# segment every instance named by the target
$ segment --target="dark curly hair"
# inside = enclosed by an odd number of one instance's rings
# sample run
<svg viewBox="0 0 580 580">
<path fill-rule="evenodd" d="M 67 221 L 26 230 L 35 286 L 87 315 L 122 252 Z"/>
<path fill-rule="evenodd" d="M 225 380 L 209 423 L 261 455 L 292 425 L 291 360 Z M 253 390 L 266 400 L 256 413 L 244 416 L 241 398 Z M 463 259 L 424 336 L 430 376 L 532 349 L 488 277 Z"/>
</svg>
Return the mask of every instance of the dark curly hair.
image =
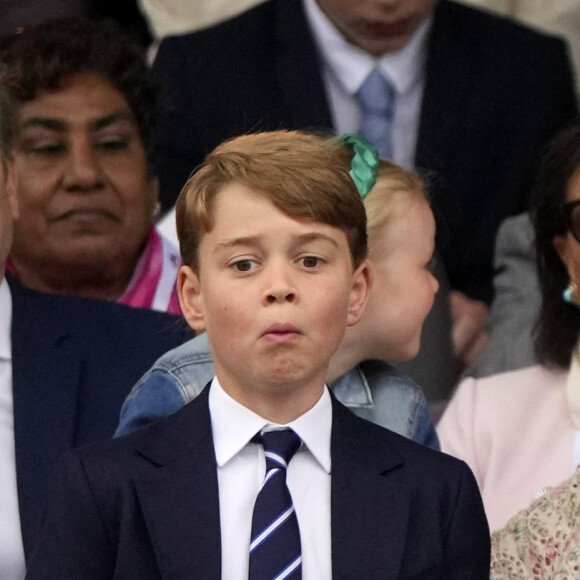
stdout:
<svg viewBox="0 0 580 580">
<path fill-rule="evenodd" d="M 563 302 L 562 293 L 569 283 L 569 275 L 553 244 L 555 237 L 566 235 L 566 226 L 562 217 L 561 206 L 565 202 L 571 179 L 575 176 L 580 168 L 580 118 L 553 139 L 546 149 L 539 166 L 532 192 L 531 217 L 535 232 L 535 241 L 538 272 L 542 301 L 539 319 L 536 327 L 535 350 L 538 361 L 548 366 L 568 368 L 573 350 L 577 343 L 580 332 L 580 307 Z"/>
<path fill-rule="evenodd" d="M 113 22 L 95 22 L 78 18 L 53 19 L 28 28 L 17 34 L 4 38 L 0 42 L 0 60 L 4 65 L 0 70 L 0 85 L 8 91 L 15 105 L 36 99 L 43 91 L 55 91 L 66 85 L 74 76 L 84 73 L 95 73 L 111 83 L 125 98 L 136 120 L 139 132 L 145 146 L 150 154 L 152 149 L 151 141 L 154 99 L 154 90 L 149 70 L 141 49 L 130 42 Z"/>
</svg>

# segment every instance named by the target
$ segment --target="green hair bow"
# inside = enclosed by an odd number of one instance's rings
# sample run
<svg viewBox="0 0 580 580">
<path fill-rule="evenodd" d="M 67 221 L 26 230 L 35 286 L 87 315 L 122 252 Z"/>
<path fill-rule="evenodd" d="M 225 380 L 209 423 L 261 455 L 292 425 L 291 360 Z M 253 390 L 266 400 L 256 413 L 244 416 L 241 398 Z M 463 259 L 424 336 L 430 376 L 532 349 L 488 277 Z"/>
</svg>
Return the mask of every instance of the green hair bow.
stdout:
<svg viewBox="0 0 580 580">
<path fill-rule="evenodd" d="M 377 151 L 365 137 L 359 134 L 353 133 L 346 133 L 337 138 L 353 150 L 354 154 L 351 163 L 351 169 L 349 173 L 355 184 L 362 199 L 366 196 L 376 183 L 379 165 L 379 157 Z"/>
</svg>

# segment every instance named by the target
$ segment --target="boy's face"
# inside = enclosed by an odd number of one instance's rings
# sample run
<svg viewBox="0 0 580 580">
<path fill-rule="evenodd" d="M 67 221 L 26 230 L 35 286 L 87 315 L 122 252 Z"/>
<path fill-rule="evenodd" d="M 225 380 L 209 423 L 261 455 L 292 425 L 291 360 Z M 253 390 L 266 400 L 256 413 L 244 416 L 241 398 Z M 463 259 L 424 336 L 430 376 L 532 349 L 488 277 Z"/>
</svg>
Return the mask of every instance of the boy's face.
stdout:
<svg viewBox="0 0 580 580">
<path fill-rule="evenodd" d="M 264 195 L 241 184 L 233 183 L 224 188 L 215 199 L 213 229 L 203 236 L 199 250 L 199 276 L 185 265 L 180 272 L 179 285 L 182 308 L 189 323 L 197 330 L 207 330 L 212 348 L 216 373 L 224 389 L 236 400 L 256 411 L 255 401 L 263 397 L 279 396 L 281 401 L 290 394 L 301 392 L 315 403 L 321 393 L 329 360 L 342 340 L 346 326 L 358 322 L 366 304 L 370 275 L 365 261 L 354 273 L 346 234 L 339 229 L 316 222 L 298 221 L 282 213 Z"/>
</svg>

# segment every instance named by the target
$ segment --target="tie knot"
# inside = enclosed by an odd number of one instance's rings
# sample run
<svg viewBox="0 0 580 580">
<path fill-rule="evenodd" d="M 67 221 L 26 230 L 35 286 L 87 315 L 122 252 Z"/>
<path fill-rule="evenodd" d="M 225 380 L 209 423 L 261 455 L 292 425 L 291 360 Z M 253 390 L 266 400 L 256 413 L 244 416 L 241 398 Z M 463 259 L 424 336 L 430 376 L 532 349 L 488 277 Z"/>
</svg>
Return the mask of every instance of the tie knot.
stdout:
<svg viewBox="0 0 580 580">
<path fill-rule="evenodd" d="M 281 468 L 286 469 L 287 465 L 290 461 L 301 444 L 301 439 L 292 429 L 285 429 L 283 430 L 267 431 L 262 434 L 261 439 L 265 454 L 267 470 L 275 468 Z"/>
<path fill-rule="evenodd" d="M 364 81 L 357 94 L 360 105 L 363 110 L 371 112 L 381 115 L 391 115 L 395 94 L 395 90 L 391 81 L 377 68 L 373 69 Z"/>
</svg>

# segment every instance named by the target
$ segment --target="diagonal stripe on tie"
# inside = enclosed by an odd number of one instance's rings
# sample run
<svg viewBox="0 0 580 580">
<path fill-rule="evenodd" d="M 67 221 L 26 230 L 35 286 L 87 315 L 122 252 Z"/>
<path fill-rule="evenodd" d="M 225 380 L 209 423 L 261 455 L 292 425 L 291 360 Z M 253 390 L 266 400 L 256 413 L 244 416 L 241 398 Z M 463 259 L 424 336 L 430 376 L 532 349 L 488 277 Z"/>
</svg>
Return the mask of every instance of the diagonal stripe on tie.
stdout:
<svg viewBox="0 0 580 580">
<path fill-rule="evenodd" d="M 286 467 L 301 443 L 300 438 L 290 429 L 265 432 L 261 437 L 265 452 L 266 466 L 266 475 L 261 489 L 256 499 L 253 515 L 249 565 L 249 580 L 301 580 L 301 550 L 298 523 L 291 496 L 286 483 Z"/>
</svg>

